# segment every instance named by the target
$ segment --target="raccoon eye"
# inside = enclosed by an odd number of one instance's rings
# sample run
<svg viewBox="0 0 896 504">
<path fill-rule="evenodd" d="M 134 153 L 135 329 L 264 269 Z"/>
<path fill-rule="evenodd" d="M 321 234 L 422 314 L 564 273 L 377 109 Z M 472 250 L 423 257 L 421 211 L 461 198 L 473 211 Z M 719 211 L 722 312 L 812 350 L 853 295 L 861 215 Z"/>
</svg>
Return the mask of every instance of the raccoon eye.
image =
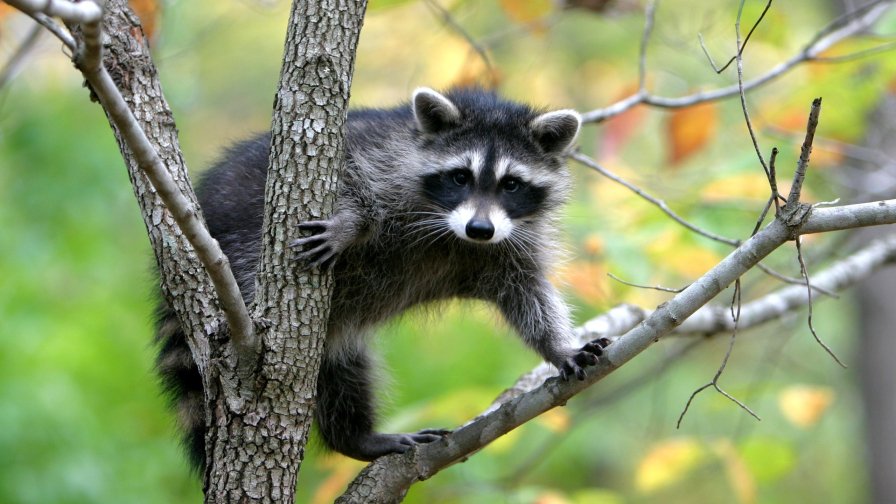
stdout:
<svg viewBox="0 0 896 504">
<path fill-rule="evenodd" d="M 466 186 L 469 181 L 469 176 L 466 172 L 462 171 L 457 171 L 452 176 L 452 181 L 459 186 Z"/>
<path fill-rule="evenodd" d="M 502 182 L 502 187 L 505 192 L 511 193 L 516 192 L 520 188 L 521 184 L 518 180 L 513 178 L 509 178 Z"/>
</svg>

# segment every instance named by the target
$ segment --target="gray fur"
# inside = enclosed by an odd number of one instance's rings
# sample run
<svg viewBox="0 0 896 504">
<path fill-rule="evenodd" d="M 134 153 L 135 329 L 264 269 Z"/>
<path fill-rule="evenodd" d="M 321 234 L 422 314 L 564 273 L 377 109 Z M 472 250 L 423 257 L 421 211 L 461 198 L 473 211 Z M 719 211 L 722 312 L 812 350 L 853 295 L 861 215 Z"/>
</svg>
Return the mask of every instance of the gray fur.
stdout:
<svg viewBox="0 0 896 504">
<path fill-rule="evenodd" d="M 453 298 L 481 299 L 495 304 L 527 345 L 560 369 L 562 377 L 584 377 L 583 367 L 595 363 L 600 350 L 596 345 L 573 349 L 568 307 L 546 277 L 555 259 L 557 213 L 569 194 L 569 178 L 562 157 L 575 139 L 581 121 L 573 111 L 542 113 L 478 89 L 456 89 L 443 94 L 425 88 L 416 91 L 411 104 L 394 108 L 351 111 L 347 123 L 347 166 L 337 200 L 337 211 L 331 219 L 303 223 L 303 236 L 291 244 L 297 249 L 297 265 L 332 266 L 335 278 L 324 361 L 320 372 L 316 418 L 325 444 L 354 458 L 369 460 L 388 453 L 405 451 L 414 444 L 438 439 L 444 431 L 424 431 L 414 434 L 382 434 L 374 432 L 375 416 L 367 338 L 379 325 L 411 308 Z M 210 229 L 229 258 L 246 301 L 253 299 L 260 240 L 269 138 L 266 134 L 233 147 L 204 177 L 197 193 Z M 423 180 L 452 169 L 476 151 L 495 164 L 503 163 L 497 173 L 531 174 L 531 201 L 519 203 L 525 214 L 513 219 L 509 236 L 492 244 L 457 235 L 445 222 L 451 209 L 423 191 Z M 162 345 L 157 367 L 178 402 L 196 402 L 202 387 L 180 330 L 171 331 L 172 313 L 163 307 L 158 338 Z M 477 206 L 478 217 L 506 213 L 515 194 L 502 193 L 501 179 L 488 184 L 477 172 L 466 202 Z M 181 403 L 178 409 L 196 416 L 182 419 L 195 463 L 202 465 L 203 408 Z"/>
</svg>

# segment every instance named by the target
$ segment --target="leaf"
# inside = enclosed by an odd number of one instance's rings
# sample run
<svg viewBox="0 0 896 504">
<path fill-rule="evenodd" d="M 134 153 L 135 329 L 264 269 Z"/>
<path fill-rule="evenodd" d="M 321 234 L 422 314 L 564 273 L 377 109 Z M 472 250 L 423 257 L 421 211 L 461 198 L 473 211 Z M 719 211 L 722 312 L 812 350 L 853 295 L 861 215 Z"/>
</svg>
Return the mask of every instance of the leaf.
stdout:
<svg viewBox="0 0 896 504">
<path fill-rule="evenodd" d="M 602 263 L 587 261 L 575 261 L 570 263 L 564 268 L 562 273 L 564 282 L 569 285 L 578 297 L 587 302 L 593 304 L 601 304 L 607 301 L 609 294 L 607 282 L 606 268 Z"/>
<path fill-rule="evenodd" d="M 617 156 L 623 147 L 633 135 L 642 126 L 647 115 L 647 109 L 644 107 L 634 107 L 613 118 L 607 122 L 602 136 L 599 151 L 600 157 L 604 160 Z M 638 87 L 637 82 L 626 87 L 616 99 L 624 99 L 637 91 Z"/>
<path fill-rule="evenodd" d="M 674 165 L 683 161 L 707 145 L 717 131 L 718 114 L 716 104 L 710 102 L 690 107 L 679 109 L 671 113 L 666 124 L 667 136 L 670 146 L 669 162 Z"/>
<path fill-rule="evenodd" d="M 636 469 L 635 480 L 635 487 L 642 492 L 652 492 L 667 487 L 683 480 L 705 457 L 705 449 L 696 441 L 689 438 L 679 438 L 663 441 L 654 445 L 641 461 Z"/>
<path fill-rule="evenodd" d="M 521 24 L 530 24 L 546 16 L 552 9 L 552 4 L 551 0 L 500 0 L 500 5 L 510 19 Z"/>
<path fill-rule="evenodd" d="M 754 478 L 747 465 L 733 445 L 728 439 L 723 439 L 716 442 L 713 447 L 716 453 L 722 461 L 726 471 L 726 475 L 740 503 L 745 504 L 751 504 L 756 502 L 757 492 L 756 483 Z"/>
<path fill-rule="evenodd" d="M 556 434 L 564 432 L 569 428 L 571 421 L 568 410 L 560 408 L 554 408 L 543 413 L 534 420 Z"/>
<path fill-rule="evenodd" d="M 754 436 L 747 440 L 739 447 L 739 451 L 744 461 L 758 483 L 762 484 L 771 483 L 781 478 L 794 468 L 796 460 L 796 455 L 792 447 L 787 441 L 783 440 L 756 437 Z"/>
<path fill-rule="evenodd" d="M 716 202 L 740 199 L 763 201 L 767 199 L 772 192 L 768 180 L 760 166 L 752 172 L 732 175 L 714 180 L 702 187 L 700 194 L 701 200 L 708 202 Z M 779 174 L 779 184 L 781 175 Z"/>
<path fill-rule="evenodd" d="M 160 18 L 161 7 L 157 0 L 129 0 L 128 3 L 140 20 L 144 33 L 150 40 L 154 39 L 158 28 L 158 22 Z"/>
<path fill-rule="evenodd" d="M 807 385 L 796 385 L 785 388 L 778 394 L 778 405 L 786 419 L 796 426 L 804 429 L 815 425 L 834 400 L 834 393 L 832 388 Z"/>
</svg>

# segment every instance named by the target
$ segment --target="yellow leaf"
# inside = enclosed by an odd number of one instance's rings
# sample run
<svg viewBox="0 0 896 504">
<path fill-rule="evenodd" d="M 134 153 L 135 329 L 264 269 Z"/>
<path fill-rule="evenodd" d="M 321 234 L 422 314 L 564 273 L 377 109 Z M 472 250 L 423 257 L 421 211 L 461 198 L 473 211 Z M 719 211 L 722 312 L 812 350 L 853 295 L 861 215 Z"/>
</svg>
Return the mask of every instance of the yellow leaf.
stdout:
<svg viewBox="0 0 896 504">
<path fill-rule="evenodd" d="M 571 501 L 563 495 L 559 493 L 555 490 L 548 490 L 535 497 L 533 504 L 571 504 Z"/>
<path fill-rule="evenodd" d="M 669 163 L 674 164 L 679 163 L 705 146 L 716 132 L 718 119 L 717 108 L 714 103 L 709 102 L 704 104 L 678 109 L 671 113 L 666 125 L 667 133 L 670 145 Z"/>
<path fill-rule="evenodd" d="M 751 504 L 756 502 L 757 491 L 756 486 L 756 482 L 747 465 L 731 442 L 727 438 L 714 443 L 713 449 L 723 462 L 726 471 L 726 475 L 738 498 L 738 502 L 742 504 Z"/>
<path fill-rule="evenodd" d="M 700 194 L 701 199 L 708 202 L 716 202 L 737 199 L 744 199 L 760 201 L 768 200 L 771 191 L 768 180 L 759 166 L 756 171 L 728 176 L 714 180 L 702 187 Z"/>
<path fill-rule="evenodd" d="M 802 428 L 807 428 L 815 425 L 834 400 L 834 393 L 831 388 L 807 385 L 795 385 L 786 388 L 778 394 L 778 405 L 786 419 L 796 426 Z"/>
<path fill-rule="evenodd" d="M 537 417 L 536 421 L 550 430 L 556 433 L 565 432 L 569 427 L 571 422 L 569 414 L 567 410 L 562 408 L 555 408 L 545 412 Z"/>
<path fill-rule="evenodd" d="M 663 441 L 655 445 L 651 449 L 640 462 L 636 471 L 635 480 L 636 488 L 642 492 L 651 492 L 671 485 L 681 481 L 701 462 L 705 455 L 703 447 L 694 440 L 689 438 L 680 438 Z"/>
<path fill-rule="evenodd" d="M 562 271 L 562 275 L 563 283 L 569 285 L 578 297 L 587 302 L 595 304 L 600 304 L 608 299 L 609 293 L 607 282 L 606 268 L 601 263 L 586 261 L 575 261 L 565 265 Z"/>
<path fill-rule="evenodd" d="M 521 24 L 530 24 L 537 20 L 546 16 L 552 9 L 552 4 L 551 0 L 500 0 L 500 4 L 503 9 L 511 19 Z"/>
</svg>

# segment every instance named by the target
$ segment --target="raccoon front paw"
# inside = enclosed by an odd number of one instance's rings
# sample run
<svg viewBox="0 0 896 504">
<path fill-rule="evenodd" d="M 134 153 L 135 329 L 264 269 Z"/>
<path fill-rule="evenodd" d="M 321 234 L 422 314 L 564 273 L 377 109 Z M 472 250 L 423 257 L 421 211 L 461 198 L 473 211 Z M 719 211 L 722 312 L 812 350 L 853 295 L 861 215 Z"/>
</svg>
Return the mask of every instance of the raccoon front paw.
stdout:
<svg viewBox="0 0 896 504">
<path fill-rule="evenodd" d="M 298 226 L 300 230 L 311 231 L 311 235 L 291 241 L 290 247 L 303 249 L 296 254 L 296 259 L 304 263 L 307 268 L 316 267 L 327 269 L 333 265 L 337 256 L 350 244 L 353 238 L 340 216 L 325 220 L 315 220 L 302 222 Z"/>
<path fill-rule="evenodd" d="M 580 381 L 586 378 L 585 368 L 589 366 L 595 365 L 598 361 L 599 356 L 603 354 L 603 349 L 610 345 L 610 340 L 606 338 L 599 338 L 589 342 L 582 347 L 574 354 L 568 358 L 559 366 L 560 376 L 564 381 L 568 381 L 573 374 Z"/>
<path fill-rule="evenodd" d="M 371 461 L 382 456 L 394 453 L 404 453 L 416 445 L 430 443 L 441 439 L 452 431 L 451 430 L 439 429 L 425 429 L 415 433 L 397 434 L 371 433 L 358 442 L 357 452 L 351 455 L 362 460 Z"/>
</svg>

